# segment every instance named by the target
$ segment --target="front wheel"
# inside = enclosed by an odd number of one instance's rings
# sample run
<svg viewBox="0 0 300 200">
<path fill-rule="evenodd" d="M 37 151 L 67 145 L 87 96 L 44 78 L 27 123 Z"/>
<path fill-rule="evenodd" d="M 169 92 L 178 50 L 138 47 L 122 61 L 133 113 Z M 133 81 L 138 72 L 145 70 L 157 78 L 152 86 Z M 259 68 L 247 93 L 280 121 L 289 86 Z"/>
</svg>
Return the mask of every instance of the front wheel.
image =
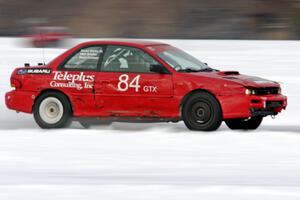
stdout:
<svg viewBox="0 0 300 200">
<path fill-rule="evenodd" d="M 219 103 L 215 97 L 210 94 L 206 92 L 200 92 L 190 96 L 184 104 L 182 110 L 182 117 L 185 124 L 188 128 L 192 130 L 205 131 L 212 131 L 218 129 L 222 122 L 222 111 L 220 106 Z"/>
<path fill-rule="evenodd" d="M 246 130 L 252 130 L 257 129 L 260 125 L 263 119 L 263 117 L 253 117 L 249 119 L 233 119 L 225 120 L 225 122 L 228 127 L 233 130 L 239 130 L 237 129 Z"/>
<path fill-rule="evenodd" d="M 71 121 L 72 112 L 71 111 L 71 106 L 67 97 L 64 95 L 60 93 L 56 92 L 47 92 L 38 97 L 34 104 L 33 109 L 34 118 L 37 124 L 42 128 L 61 128 L 67 126 Z"/>
</svg>

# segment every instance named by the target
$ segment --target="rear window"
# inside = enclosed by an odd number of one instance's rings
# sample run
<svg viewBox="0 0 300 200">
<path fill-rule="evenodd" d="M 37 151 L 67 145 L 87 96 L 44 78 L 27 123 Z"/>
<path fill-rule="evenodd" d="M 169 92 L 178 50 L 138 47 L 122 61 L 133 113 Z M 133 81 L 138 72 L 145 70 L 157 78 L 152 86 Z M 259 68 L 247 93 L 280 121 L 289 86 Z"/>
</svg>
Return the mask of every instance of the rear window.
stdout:
<svg viewBox="0 0 300 200">
<path fill-rule="evenodd" d="M 93 46 L 89 47 L 86 47 L 81 49 L 66 62 L 62 67 L 63 69 L 90 70 L 96 70 L 99 64 L 99 59 L 100 57 L 103 53 L 103 47 L 101 46 Z"/>
</svg>

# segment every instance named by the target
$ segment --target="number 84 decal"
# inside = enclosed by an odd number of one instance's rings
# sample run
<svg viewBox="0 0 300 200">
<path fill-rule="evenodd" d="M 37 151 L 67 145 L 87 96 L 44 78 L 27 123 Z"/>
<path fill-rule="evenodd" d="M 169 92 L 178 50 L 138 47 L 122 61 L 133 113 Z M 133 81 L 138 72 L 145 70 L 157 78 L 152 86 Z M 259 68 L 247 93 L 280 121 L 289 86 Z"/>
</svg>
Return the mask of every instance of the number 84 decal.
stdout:
<svg viewBox="0 0 300 200">
<path fill-rule="evenodd" d="M 123 74 L 119 76 L 119 81 L 117 87 L 118 87 L 118 91 L 124 92 L 131 88 L 134 88 L 135 90 L 135 92 L 139 92 L 140 87 L 141 89 L 140 80 L 140 75 L 135 76 L 132 80 L 129 80 L 129 76 L 127 74 Z M 146 92 L 157 92 L 157 88 L 156 86 L 152 86 L 146 85 L 143 87 L 143 91 Z"/>
</svg>

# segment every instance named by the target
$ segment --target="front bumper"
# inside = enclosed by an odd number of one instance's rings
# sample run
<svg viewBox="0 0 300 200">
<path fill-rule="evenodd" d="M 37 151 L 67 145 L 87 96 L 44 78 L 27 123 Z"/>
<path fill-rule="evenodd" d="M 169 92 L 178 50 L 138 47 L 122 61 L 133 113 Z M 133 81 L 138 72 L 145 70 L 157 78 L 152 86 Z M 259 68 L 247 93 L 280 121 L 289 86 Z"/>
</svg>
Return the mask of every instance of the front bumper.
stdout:
<svg viewBox="0 0 300 200">
<path fill-rule="evenodd" d="M 6 105 L 9 109 L 15 110 L 18 112 L 32 113 L 32 108 L 34 101 L 35 98 L 37 94 L 35 92 L 23 91 L 16 90 L 12 90 L 12 91 L 6 93 L 5 97 L 5 101 Z"/>
<path fill-rule="evenodd" d="M 287 107 L 287 96 L 276 94 L 278 95 L 252 95 L 230 96 L 224 96 L 220 98 L 220 102 L 222 107 L 223 115 L 223 119 L 238 118 L 247 118 L 255 116 L 261 116 L 276 115 L 280 112 Z"/>
<path fill-rule="evenodd" d="M 262 96 L 264 97 L 256 96 L 252 97 L 250 101 L 250 108 L 251 116 L 259 116 L 276 115 L 284 109 L 286 108 L 287 104 L 287 99 L 285 96 L 279 95 L 281 96 L 276 95 L 274 96 Z"/>
</svg>

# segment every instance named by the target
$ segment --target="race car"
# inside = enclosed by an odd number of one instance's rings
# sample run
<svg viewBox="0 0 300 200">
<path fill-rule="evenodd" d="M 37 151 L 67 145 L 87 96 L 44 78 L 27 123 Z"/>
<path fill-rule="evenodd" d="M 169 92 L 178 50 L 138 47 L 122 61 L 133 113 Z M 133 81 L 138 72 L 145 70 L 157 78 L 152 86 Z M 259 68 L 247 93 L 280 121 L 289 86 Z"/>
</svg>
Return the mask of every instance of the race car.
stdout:
<svg viewBox="0 0 300 200">
<path fill-rule="evenodd" d="M 183 120 L 188 129 L 200 131 L 212 131 L 218 129 L 224 120 L 230 129 L 257 129 L 265 116 L 274 116 L 287 107 L 287 97 L 281 94 L 281 86 L 276 82 L 252 76 L 243 75 L 236 71 L 220 71 L 212 68 L 192 56 L 173 46 L 157 42 L 134 40 L 106 41 L 102 40 L 82 43 L 68 50 L 47 64 L 32 67 L 28 65 L 14 70 L 10 79 L 13 90 L 6 93 L 5 99 L 7 107 L 18 112 L 33 113 L 36 123 L 42 128 L 59 128 L 66 127 L 73 120 L 79 121 L 85 128 L 96 122 L 104 124 L 114 121 L 133 122 L 178 122 Z"/>
<path fill-rule="evenodd" d="M 66 39 L 71 37 L 71 33 L 69 29 L 65 27 L 45 26 L 38 26 L 30 29 L 30 33 L 24 36 L 24 37 L 29 39 L 32 46 L 40 48 L 41 47 L 55 47 L 59 45 L 60 43 Z"/>
</svg>

